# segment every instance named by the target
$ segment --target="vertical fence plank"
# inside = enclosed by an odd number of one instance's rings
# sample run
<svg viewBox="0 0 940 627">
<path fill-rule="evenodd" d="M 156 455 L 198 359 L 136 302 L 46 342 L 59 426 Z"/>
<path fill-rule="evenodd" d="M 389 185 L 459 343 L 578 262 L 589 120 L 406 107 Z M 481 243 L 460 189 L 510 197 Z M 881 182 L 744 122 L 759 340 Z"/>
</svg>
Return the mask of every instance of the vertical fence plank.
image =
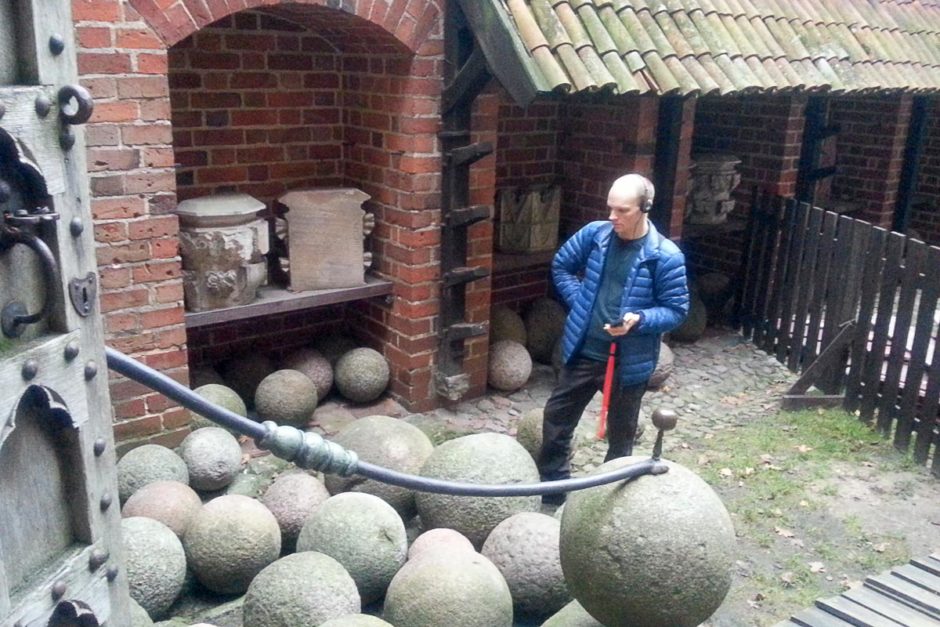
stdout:
<svg viewBox="0 0 940 627">
<path fill-rule="evenodd" d="M 754 330 L 752 341 L 757 345 L 761 345 L 767 328 L 767 305 L 770 291 L 769 278 L 774 259 L 775 243 L 777 236 L 778 225 L 773 207 L 773 196 L 767 195 L 762 205 L 765 222 L 759 245 L 760 249 L 759 259 L 760 263 L 756 275 Z"/>
<path fill-rule="evenodd" d="M 772 298 L 769 304 L 767 315 L 769 321 L 765 338 L 763 344 L 763 349 L 769 353 L 774 354 L 779 341 L 781 326 L 781 312 L 783 308 L 783 303 L 787 296 L 781 286 L 785 283 L 787 267 L 790 263 L 789 251 L 793 240 L 793 227 L 796 216 L 796 208 L 794 204 L 786 202 L 778 198 L 776 209 L 778 218 L 779 234 L 778 244 L 775 254 L 775 262 L 771 279 Z"/>
<path fill-rule="evenodd" d="M 898 300 L 890 330 L 890 343 L 887 359 L 887 363 L 878 410 L 879 414 L 879 424 L 888 430 L 893 420 L 898 417 L 897 409 L 899 392 L 901 385 L 901 377 L 907 351 L 920 273 L 926 256 L 926 245 L 919 241 L 907 240 L 900 280 Z M 909 431 L 903 440 L 905 449 L 909 438 Z"/>
<path fill-rule="evenodd" d="M 876 318 L 874 326 L 870 352 L 863 378 L 863 389 L 861 411 L 862 417 L 867 421 L 874 417 L 880 391 L 883 368 L 885 361 L 885 352 L 889 336 L 889 327 L 894 307 L 900 273 L 905 237 L 898 233 L 893 232 L 889 234 L 886 249 L 885 264 L 878 298 Z M 878 428 L 886 435 L 889 424 L 885 423 L 888 417 L 878 415 Z"/>
<path fill-rule="evenodd" d="M 873 227 L 869 238 L 868 245 L 865 250 L 864 269 L 861 278 L 861 291 L 856 334 L 851 350 L 849 371 L 845 395 L 845 408 L 852 413 L 858 409 L 861 403 L 862 379 L 867 361 L 871 358 L 869 351 L 869 342 L 873 326 L 872 320 L 884 266 L 885 248 L 888 232 L 881 227 Z"/>
<path fill-rule="evenodd" d="M 938 426 L 938 412 L 940 412 L 940 344 L 940 331 L 935 326 L 935 318 L 937 314 L 940 297 L 940 275 L 937 271 L 940 266 L 940 247 L 930 247 L 922 278 L 922 286 L 911 359 L 901 404 L 901 415 L 915 415 L 918 400 L 921 396 L 921 379 L 926 383 L 916 431 L 917 435 L 914 447 L 914 458 L 920 463 L 926 462 L 931 444 L 934 438 L 933 431 Z M 936 457 L 940 463 L 940 445 Z M 928 357 L 931 361 L 928 369 Z"/>
<path fill-rule="evenodd" d="M 791 296 L 797 302 L 793 312 L 793 320 L 787 364 L 791 370 L 797 371 L 803 368 L 803 348 L 806 340 L 805 336 L 809 304 L 814 286 L 814 277 L 815 265 L 823 216 L 823 211 L 818 208 L 812 208 L 802 203 L 801 209 L 809 212 L 809 219 L 805 232 L 805 240 L 800 261 L 800 269 L 795 294 Z"/>
<path fill-rule="evenodd" d="M 827 344 L 822 341 L 823 323 L 823 313 L 828 311 L 834 285 L 838 284 L 842 269 L 844 258 L 835 255 L 839 267 L 830 274 L 830 269 L 836 248 L 835 243 L 837 232 L 838 214 L 831 212 L 826 212 L 824 216 L 822 231 L 819 242 L 819 251 L 817 255 L 817 266 L 813 277 L 816 284 L 809 308 L 810 316 L 805 347 L 805 359 L 807 363 L 812 363 L 821 351 Z"/>
<path fill-rule="evenodd" d="M 785 280 L 781 286 L 784 301 L 779 323 L 780 329 L 777 344 L 776 359 L 785 364 L 792 334 L 792 313 L 795 307 L 794 296 L 796 292 L 805 242 L 805 234 L 810 213 L 804 209 L 805 205 L 798 205 L 793 201 L 787 201 L 792 204 L 795 216 L 791 233 L 792 239 L 787 251 L 788 260 Z"/>
<path fill-rule="evenodd" d="M 736 320 L 741 323 L 743 336 L 748 339 L 752 337 L 754 321 L 754 299 L 757 272 L 760 262 L 758 246 L 763 226 L 762 206 L 765 201 L 764 197 L 756 188 L 752 194 L 751 207 L 748 220 L 744 258 L 742 265 L 741 280 L 738 286 L 737 300 L 735 304 Z"/>
</svg>

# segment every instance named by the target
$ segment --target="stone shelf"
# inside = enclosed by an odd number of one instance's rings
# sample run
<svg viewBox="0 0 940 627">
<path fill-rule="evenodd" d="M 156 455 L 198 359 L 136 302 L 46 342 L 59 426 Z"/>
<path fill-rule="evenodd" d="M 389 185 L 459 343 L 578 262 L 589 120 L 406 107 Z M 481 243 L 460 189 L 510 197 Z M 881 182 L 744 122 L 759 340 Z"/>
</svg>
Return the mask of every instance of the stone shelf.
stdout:
<svg viewBox="0 0 940 627">
<path fill-rule="evenodd" d="M 259 288 L 257 298 L 249 304 L 197 312 L 186 312 L 185 317 L 186 328 L 193 328 L 274 314 L 278 314 L 375 297 L 389 295 L 393 290 L 392 282 L 367 275 L 365 285 L 355 287 L 293 292 L 280 288 L 268 286 Z"/>
<path fill-rule="evenodd" d="M 733 233 L 746 231 L 747 225 L 747 219 L 744 217 L 731 216 L 726 221 L 719 224 L 683 224 L 682 231 L 682 238 L 687 239 L 696 238 L 725 233 Z"/>
</svg>

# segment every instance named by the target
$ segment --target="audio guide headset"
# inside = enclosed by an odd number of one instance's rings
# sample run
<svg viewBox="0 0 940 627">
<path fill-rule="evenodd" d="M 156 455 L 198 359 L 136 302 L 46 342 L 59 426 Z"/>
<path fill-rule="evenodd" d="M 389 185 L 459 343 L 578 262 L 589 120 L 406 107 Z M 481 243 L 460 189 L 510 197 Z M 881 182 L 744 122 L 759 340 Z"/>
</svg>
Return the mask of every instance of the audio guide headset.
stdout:
<svg viewBox="0 0 940 627">
<path fill-rule="evenodd" d="M 645 214 L 650 212 L 652 210 L 655 192 L 654 186 L 650 180 L 641 176 L 643 188 L 643 196 L 640 207 L 641 212 Z"/>
</svg>

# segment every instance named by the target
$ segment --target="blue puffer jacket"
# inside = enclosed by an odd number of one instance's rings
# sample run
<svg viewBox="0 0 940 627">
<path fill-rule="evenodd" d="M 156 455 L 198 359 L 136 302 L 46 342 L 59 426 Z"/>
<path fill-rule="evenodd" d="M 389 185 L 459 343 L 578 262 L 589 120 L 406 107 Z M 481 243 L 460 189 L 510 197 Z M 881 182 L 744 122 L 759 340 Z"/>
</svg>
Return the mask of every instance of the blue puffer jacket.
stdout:
<svg viewBox="0 0 940 627">
<path fill-rule="evenodd" d="M 679 326 L 688 315 L 689 299 L 683 254 L 673 242 L 659 234 L 651 222 L 648 236 L 629 273 L 621 301 L 620 317 L 629 312 L 640 313 L 641 322 L 618 341 L 618 376 L 622 385 L 638 384 L 649 379 L 657 363 L 661 335 Z M 563 353 L 566 364 L 578 353 L 585 340 L 611 237 L 615 237 L 610 221 L 596 221 L 588 224 L 572 236 L 557 252 L 552 263 L 552 273 L 555 286 L 569 309 L 563 336 Z"/>
</svg>

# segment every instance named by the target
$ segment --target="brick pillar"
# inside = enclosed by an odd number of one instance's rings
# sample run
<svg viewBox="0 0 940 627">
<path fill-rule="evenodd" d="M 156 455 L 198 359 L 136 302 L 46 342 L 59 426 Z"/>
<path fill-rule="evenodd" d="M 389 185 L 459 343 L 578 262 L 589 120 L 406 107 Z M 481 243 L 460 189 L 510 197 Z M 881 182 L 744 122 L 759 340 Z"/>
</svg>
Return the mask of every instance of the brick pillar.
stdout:
<svg viewBox="0 0 940 627">
<path fill-rule="evenodd" d="M 842 98 L 834 98 L 830 105 L 830 122 L 841 126 L 837 141 L 837 162 L 839 169 L 832 182 L 832 199 L 858 205 L 858 212 L 853 216 L 887 228 L 891 227 L 896 203 L 911 112 L 912 97 L 908 94 L 901 95 Z"/>
<path fill-rule="evenodd" d="M 670 217 L 668 226 L 668 233 L 681 236 L 690 182 L 690 168 L 697 99 L 693 98 L 685 98 L 681 104 L 682 108 L 678 142 L 676 168 L 674 175 L 674 186 L 672 193 Z"/>
</svg>

